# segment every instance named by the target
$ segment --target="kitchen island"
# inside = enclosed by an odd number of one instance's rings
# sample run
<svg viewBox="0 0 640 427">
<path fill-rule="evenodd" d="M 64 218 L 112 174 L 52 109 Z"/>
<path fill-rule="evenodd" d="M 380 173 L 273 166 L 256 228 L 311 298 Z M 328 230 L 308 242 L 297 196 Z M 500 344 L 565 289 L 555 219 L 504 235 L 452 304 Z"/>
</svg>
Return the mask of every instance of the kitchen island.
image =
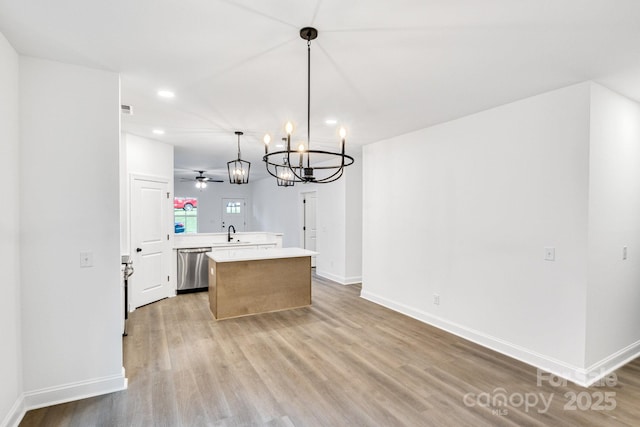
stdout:
<svg viewBox="0 0 640 427">
<path fill-rule="evenodd" d="M 318 253 L 298 248 L 270 248 L 261 250 L 251 249 L 233 249 L 208 252 L 209 262 L 209 294 L 210 310 L 217 320 L 255 314 L 308 306 L 311 304 L 311 257 Z"/>
<path fill-rule="evenodd" d="M 172 287 L 176 289 L 177 294 L 204 290 L 208 289 L 208 262 L 205 252 L 229 249 L 265 249 L 282 247 L 282 233 L 262 232 L 240 232 L 236 233 L 226 232 L 224 233 L 183 233 L 174 235 L 174 251 L 170 281 Z"/>
</svg>

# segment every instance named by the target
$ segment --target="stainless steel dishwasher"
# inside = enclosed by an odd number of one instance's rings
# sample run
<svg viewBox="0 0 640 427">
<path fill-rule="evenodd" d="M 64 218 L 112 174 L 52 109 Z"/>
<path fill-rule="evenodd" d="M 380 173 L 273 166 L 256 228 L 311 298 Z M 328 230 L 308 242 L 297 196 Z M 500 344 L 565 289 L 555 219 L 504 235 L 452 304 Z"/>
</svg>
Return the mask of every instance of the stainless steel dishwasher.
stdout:
<svg viewBox="0 0 640 427">
<path fill-rule="evenodd" d="M 211 247 L 203 247 L 201 248 L 186 248 L 177 250 L 177 293 L 183 293 L 207 290 L 208 286 L 208 258 L 205 253 L 211 251 Z"/>
</svg>

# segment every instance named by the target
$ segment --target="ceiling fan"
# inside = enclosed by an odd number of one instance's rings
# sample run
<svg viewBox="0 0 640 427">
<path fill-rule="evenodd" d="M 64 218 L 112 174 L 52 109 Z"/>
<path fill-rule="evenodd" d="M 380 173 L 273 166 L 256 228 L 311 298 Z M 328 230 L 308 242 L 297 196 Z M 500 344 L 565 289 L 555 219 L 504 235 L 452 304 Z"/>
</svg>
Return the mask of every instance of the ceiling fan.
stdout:
<svg viewBox="0 0 640 427">
<path fill-rule="evenodd" d="M 204 176 L 205 171 L 201 171 L 197 170 L 193 172 L 198 172 L 198 176 L 195 177 L 195 184 L 196 188 L 201 189 L 203 189 L 207 187 L 207 183 L 210 182 L 225 182 L 221 179 L 218 179 L 210 177 Z M 182 181 L 193 181 L 193 179 L 189 178 L 181 178 Z"/>
</svg>

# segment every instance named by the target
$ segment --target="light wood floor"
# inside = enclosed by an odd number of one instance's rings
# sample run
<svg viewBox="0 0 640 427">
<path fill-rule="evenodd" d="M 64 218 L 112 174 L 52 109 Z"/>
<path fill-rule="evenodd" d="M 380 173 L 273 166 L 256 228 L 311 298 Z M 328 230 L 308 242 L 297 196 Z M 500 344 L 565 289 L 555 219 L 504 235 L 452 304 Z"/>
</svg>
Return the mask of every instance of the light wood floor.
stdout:
<svg viewBox="0 0 640 427">
<path fill-rule="evenodd" d="M 342 286 L 314 277 L 312 307 L 215 322 L 209 314 L 207 293 L 185 294 L 143 307 L 132 313 L 128 324 L 129 336 L 125 338 L 125 365 L 130 387 L 125 391 L 27 412 L 21 426 L 429 426 L 559 425 L 576 426 L 640 425 L 640 359 L 617 371 L 616 386 L 583 388 L 572 385 L 554 387 L 547 382 L 537 387 L 536 369 L 359 298 L 360 286 Z M 579 409 L 597 403 L 599 393 L 613 393 L 614 410 Z M 533 395 L 551 399 L 550 409 L 545 412 L 543 402 L 526 410 L 520 398 L 533 400 Z M 512 401 L 508 406 L 489 406 L 492 398 L 502 391 Z M 570 409 L 572 405 L 565 393 L 574 393 L 580 400 Z"/>
</svg>

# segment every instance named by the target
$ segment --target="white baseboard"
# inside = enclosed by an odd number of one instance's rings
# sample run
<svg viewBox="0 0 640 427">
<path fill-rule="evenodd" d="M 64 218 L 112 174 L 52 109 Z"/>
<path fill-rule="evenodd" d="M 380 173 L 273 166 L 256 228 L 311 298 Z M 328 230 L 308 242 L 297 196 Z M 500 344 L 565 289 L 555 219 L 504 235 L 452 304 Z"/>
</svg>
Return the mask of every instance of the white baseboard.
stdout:
<svg viewBox="0 0 640 427">
<path fill-rule="evenodd" d="M 317 275 L 338 283 L 344 285 L 349 285 L 354 284 L 361 283 L 362 280 L 361 276 L 357 276 L 347 277 L 335 275 L 331 273 L 325 272 L 327 271 L 316 270 Z"/>
<path fill-rule="evenodd" d="M 35 409 L 53 405 L 82 399 L 123 390 L 127 389 L 127 380 L 124 369 L 122 367 L 122 373 L 110 376 L 56 386 L 28 392 L 24 393 L 24 405 L 27 410 Z"/>
<path fill-rule="evenodd" d="M 585 370 L 584 382 L 588 385 L 592 384 L 633 360 L 640 356 L 640 340 L 613 354 L 592 365 Z"/>
<path fill-rule="evenodd" d="M 346 277 L 344 283 L 345 284 L 347 285 L 358 284 L 362 282 L 362 276 L 349 276 L 351 277 Z"/>
<path fill-rule="evenodd" d="M 477 344 L 508 356 L 552 374 L 568 380 L 585 388 L 603 378 L 616 369 L 640 355 L 640 342 L 635 343 L 606 358 L 586 369 L 571 365 L 556 359 L 535 352 L 531 350 L 467 327 L 455 323 L 423 311 L 387 299 L 378 295 L 363 290 L 361 294 L 362 298 L 403 314 L 473 342 Z"/>
<path fill-rule="evenodd" d="M 16 401 L 0 425 L 0 427 L 18 427 L 26 412 L 26 409 L 23 396 L 20 396 Z"/>
</svg>

